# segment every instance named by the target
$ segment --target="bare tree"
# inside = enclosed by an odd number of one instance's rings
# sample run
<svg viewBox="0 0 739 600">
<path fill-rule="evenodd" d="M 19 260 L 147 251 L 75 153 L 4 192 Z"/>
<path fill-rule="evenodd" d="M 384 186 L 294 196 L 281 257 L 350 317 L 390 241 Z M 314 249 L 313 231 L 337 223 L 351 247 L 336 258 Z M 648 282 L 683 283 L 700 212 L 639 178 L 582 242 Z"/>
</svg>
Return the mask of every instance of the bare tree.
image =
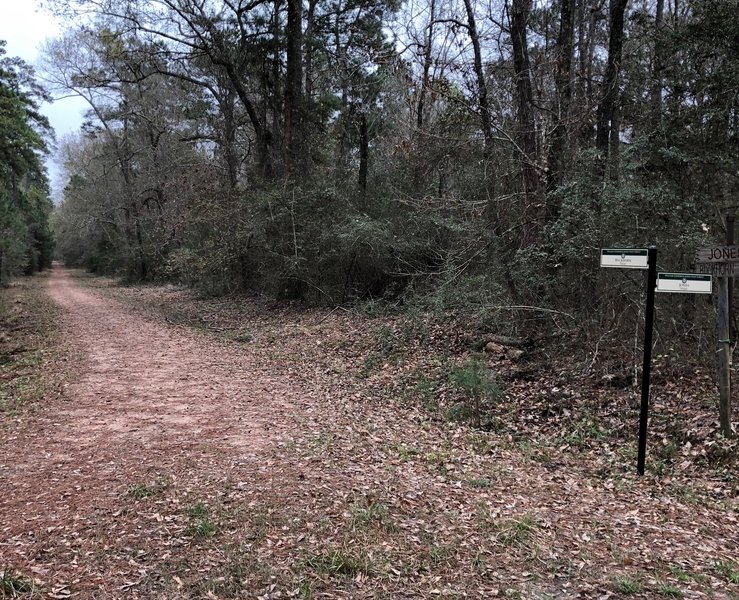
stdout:
<svg viewBox="0 0 739 600">
<path fill-rule="evenodd" d="M 539 194 L 540 190 L 538 167 L 538 142 L 531 77 L 531 66 L 529 56 L 527 29 L 532 0 L 513 0 L 510 8 L 511 36 L 513 52 L 513 62 L 517 96 L 517 137 L 521 153 L 523 190 L 526 198 L 525 213 L 533 218 L 540 202 Z M 534 228 L 528 228 L 531 233 Z"/>
</svg>

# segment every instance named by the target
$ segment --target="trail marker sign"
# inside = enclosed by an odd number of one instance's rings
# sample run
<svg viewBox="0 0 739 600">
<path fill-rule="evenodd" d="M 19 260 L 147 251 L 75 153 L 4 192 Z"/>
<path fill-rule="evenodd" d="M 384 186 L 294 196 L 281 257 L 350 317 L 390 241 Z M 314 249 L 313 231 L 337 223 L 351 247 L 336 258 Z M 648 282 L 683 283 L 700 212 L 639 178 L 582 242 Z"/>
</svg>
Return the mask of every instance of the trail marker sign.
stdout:
<svg viewBox="0 0 739 600">
<path fill-rule="evenodd" d="M 712 276 L 707 274 L 681 273 L 665 273 L 661 272 L 657 274 L 656 291 L 660 292 L 677 293 L 708 294 L 712 294 Z"/>
<path fill-rule="evenodd" d="M 601 255 L 600 266 L 610 268 L 647 269 L 649 266 L 647 249 L 601 249 Z"/>
</svg>

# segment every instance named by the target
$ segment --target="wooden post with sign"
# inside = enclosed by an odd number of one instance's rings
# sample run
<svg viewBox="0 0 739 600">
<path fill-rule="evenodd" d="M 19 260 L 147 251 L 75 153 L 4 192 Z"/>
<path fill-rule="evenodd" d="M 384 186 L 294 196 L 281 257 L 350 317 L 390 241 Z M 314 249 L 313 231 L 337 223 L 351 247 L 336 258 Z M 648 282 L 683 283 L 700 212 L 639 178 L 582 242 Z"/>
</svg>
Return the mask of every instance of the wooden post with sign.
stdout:
<svg viewBox="0 0 739 600">
<path fill-rule="evenodd" d="M 730 374 L 731 358 L 731 351 L 729 305 L 729 277 L 723 276 L 718 278 L 718 322 L 719 346 L 718 351 L 719 363 L 718 367 L 719 389 L 719 416 L 721 430 L 724 436 L 731 437 L 733 433 L 731 427 L 731 378 Z"/>
<path fill-rule="evenodd" d="M 733 341 L 735 337 L 735 328 L 733 312 L 733 299 L 734 283 L 733 278 L 728 281 L 728 303 L 729 317 L 730 337 Z M 734 245 L 735 235 L 735 215 L 731 214 L 727 214 L 726 220 L 727 226 L 727 230 L 726 241 L 729 246 Z"/>
<path fill-rule="evenodd" d="M 728 438 L 734 436 L 731 424 L 731 344 L 732 340 L 731 321 L 732 287 L 733 280 L 725 275 L 719 277 L 718 296 L 718 332 L 719 336 L 718 349 L 719 363 L 718 367 L 719 389 L 719 413 L 720 427 L 723 435 Z M 734 239 L 734 215 L 726 215 L 726 241 L 727 247 L 733 247 Z"/>
<path fill-rule="evenodd" d="M 733 278 L 739 276 L 739 246 L 734 245 L 734 215 L 726 215 L 726 246 L 710 247 L 699 250 L 696 259 L 696 272 L 703 274 L 712 274 L 717 276 L 718 342 L 717 354 L 718 358 L 719 416 L 721 433 L 726 437 L 732 437 L 734 433 L 731 424 L 731 374 L 732 352 L 731 348 L 733 335 L 732 326 L 732 298 Z"/>
</svg>

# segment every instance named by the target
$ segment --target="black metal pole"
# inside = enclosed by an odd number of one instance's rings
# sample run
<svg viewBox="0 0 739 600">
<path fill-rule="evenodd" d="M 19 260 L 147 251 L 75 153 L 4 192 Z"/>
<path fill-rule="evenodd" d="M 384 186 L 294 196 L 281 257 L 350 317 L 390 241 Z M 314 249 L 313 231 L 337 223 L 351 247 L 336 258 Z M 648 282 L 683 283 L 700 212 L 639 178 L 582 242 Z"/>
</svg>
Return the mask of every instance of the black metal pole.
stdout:
<svg viewBox="0 0 739 600">
<path fill-rule="evenodd" d="M 654 308 L 657 268 L 657 246 L 648 246 L 648 255 L 647 300 L 645 318 L 644 351 L 642 375 L 642 386 L 638 451 L 637 471 L 640 476 L 644 474 L 647 436 L 647 427 L 649 404 L 649 394 L 651 367 L 652 341 L 654 316 Z"/>
</svg>

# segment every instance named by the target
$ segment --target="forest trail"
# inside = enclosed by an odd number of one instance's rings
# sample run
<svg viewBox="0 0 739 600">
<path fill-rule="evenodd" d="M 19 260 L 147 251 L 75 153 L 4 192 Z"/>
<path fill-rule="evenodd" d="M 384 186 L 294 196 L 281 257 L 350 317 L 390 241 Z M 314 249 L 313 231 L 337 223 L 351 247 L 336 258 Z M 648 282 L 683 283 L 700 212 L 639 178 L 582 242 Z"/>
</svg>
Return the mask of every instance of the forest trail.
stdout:
<svg viewBox="0 0 739 600">
<path fill-rule="evenodd" d="M 74 403 L 63 415 L 70 420 L 65 425 L 62 440 L 73 442 L 80 448 L 97 448 L 106 443 L 119 444 L 144 456 L 148 452 L 171 452 L 209 444 L 225 449 L 238 446 L 257 453 L 274 434 L 274 422 L 281 422 L 284 405 L 278 405 L 276 399 L 286 395 L 278 380 L 263 373 L 254 373 L 254 363 L 237 350 L 186 330 L 148 321 L 128 311 L 115 300 L 101 298 L 74 281 L 65 269 L 56 268 L 50 281 L 49 295 L 66 311 L 70 340 L 85 358 L 84 375 L 67 390 Z"/>
<path fill-rule="evenodd" d="M 121 498 L 138 485 L 142 495 L 171 482 L 167 478 L 186 477 L 180 483 L 191 490 L 213 478 L 251 479 L 299 411 L 285 382 L 256 367 L 242 351 L 186 329 L 146 320 L 115 300 L 104 298 L 81 286 L 65 268 L 55 267 L 49 282 L 49 294 L 63 310 L 62 331 L 78 370 L 60 398 L 36 408 L 0 445 L 0 476 L 3 492 L 0 496 L 0 538 L 12 540 L 10 556 L 0 547 L 0 562 L 7 564 L 42 564 L 32 571 L 44 579 L 78 580 L 90 567 L 90 552 L 105 553 L 122 533 L 119 522 Z M 70 574 L 50 573 L 45 564 L 63 565 Z"/>
<path fill-rule="evenodd" d="M 432 373 L 433 347 L 412 341 L 417 355 L 393 353 L 408 331 L 386 319 L 373 322 L 350 312 L 273 309 L 241 297 L 195 305 L 191 293 L 177 288 L 127 287 L 56 267 L 48 280 L 36 279 L 36 293 L 58 304 L 59 322 L 48 345 L 67 365 L 45 358 L 47 369 L 66 373 L 66 383 L 0 421 L 0 596 L 6 567 L 33 579 L 37 592 L 22 597 L 119 599 L 322 598 L 390 599 L 467 598 L 739 598 L 738 514 L 735 480 L 707 470 L 689 443 L 671 452 L 672 469 L 658 465 L 658 440 L 650 447 L 649 464 L 661 468 L 636 478 L 632 438 L 613 429 L 589 444 L 574 411 L 556 421 L 571 438 L 551 437 L 529 419 L 547 379 L 508 382 L 503 411 L 519 404 L 526 419 L 518 433 L 485 432 L 442 416 L 393 383 L 421 381 Z M 629 395 L 614 396 L 604 410 L 585 403 L 577 383 L 559 400 L 567 411 L 628 410 Z M 211 333 L 168 323 L 163 317 L 176 311 Z M 27 320 L 40 315 L 17 304 Z M 605 392 L 600 388 L 588 391 L 601 403 Z M 228 324 L 237 325 L 239 337 L 228 337 Z"/>
</svg>

